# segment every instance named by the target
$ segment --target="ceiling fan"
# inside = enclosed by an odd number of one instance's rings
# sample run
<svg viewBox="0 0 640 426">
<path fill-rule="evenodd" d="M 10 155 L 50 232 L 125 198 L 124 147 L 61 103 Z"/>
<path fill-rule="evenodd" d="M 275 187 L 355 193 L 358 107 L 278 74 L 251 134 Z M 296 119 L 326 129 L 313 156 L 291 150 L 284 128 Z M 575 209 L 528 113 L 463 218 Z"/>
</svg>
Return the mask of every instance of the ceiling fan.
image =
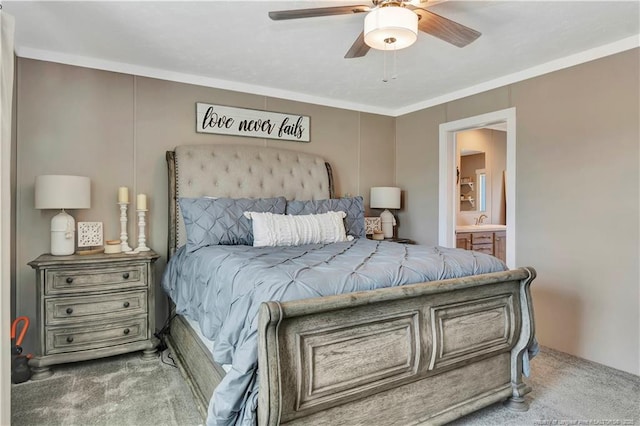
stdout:
<svg viewBox="0 0 640 426">
<path fill-rule="evenodd" d="M 372 0 L 372 6 L 364 5 L 353 5 L 274 11 L 269 12 L 269 17 L 273 20 L 283 20 L 360 13 L 368 12 L 365 22 L 364 29 L 344 56 L 346 58 L 355 58 L 365 56 L 371 47 L 383 50 L 388 46 L 392 48 L 399 49 L 409 46 L 417 39 L 417 29 L 458 47 L 464 47 L 478 38 L 482 33 L 427 10 L 411 4 L 410 0 Z M 394 33 L 385 33 L 375 41 L 374 32 L 380 28 L 376 26 L 385 18 L 380 14 L 392 15 L 389 28 L 393 29 Z M 407 40 L 400 40 L 405 34 L 409 36 Z M 392 16 L 397 14 L 397 18 Z"/>
</svg>

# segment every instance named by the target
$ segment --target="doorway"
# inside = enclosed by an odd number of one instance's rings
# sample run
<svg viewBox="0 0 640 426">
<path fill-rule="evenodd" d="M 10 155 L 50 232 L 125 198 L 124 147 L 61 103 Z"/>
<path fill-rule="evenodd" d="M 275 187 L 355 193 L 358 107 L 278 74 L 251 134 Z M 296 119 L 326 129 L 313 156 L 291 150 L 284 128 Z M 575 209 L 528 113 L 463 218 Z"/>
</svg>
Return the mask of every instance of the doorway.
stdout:
<svg viewBox="0 0 640 426">
<path fill-rule="evenodd" d="M 505 185 L 506 215 L 506 263 L 509 268 L 516 268 L 516 235 L 515 231 L 516 219 L 515 215 L 516 193 L 516 113 L 515 108 L 511 108 L 441 124 L 439 130 L 439 245 L 447 247 L 456 247 L 456 237 L 455 233 L 458 196 L 457 171 L 456 167 L 457 157 L 456 133 L 464 131 L 488 127 L 501 123 L 506 130 L 506 162 Z"/>
</svg>

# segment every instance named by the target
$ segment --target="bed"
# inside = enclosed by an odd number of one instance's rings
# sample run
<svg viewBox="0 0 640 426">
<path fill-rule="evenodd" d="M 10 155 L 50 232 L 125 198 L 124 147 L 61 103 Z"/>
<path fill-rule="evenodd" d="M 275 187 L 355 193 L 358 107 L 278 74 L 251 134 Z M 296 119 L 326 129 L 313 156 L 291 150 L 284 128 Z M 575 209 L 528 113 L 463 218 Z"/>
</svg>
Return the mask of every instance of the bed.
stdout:
<svg viewBox="0 0 640 426">
<path fill-rule="evenodd" d="M 536 274 L 533 267 L 485 272 L 493 257 L 455 249 L 417 247 L 360 239 L 308 246 L 304 255 L 293 254 L 295 260 L 286 259 L 288 248 L 265 248 L 258 255 L 251 246 L 205 247 L 186 255 L 187 235 L 182 213 L 180 199 L 255 198 L 283 197 L 287 200 L 322 200 L 334 198 L 332 168 L 318 156 L 282 149 L 235 145 L 185 145 L 167 153 L 169 181 L 169 264 L 162 283 L 172 298 L 173 315 L 167 342 L 208 423 L 325 425 L 348 424 L 442 424 L 501 400 L 509 408 L 522 411 L 528 409 L 524 396 L 531 390 L 523 380 L 534 338 L 533 312 L 529 287 Z M 295 275 L 310 268 L 305 256 L 311 256 L 320 271 L 304 285 L 319 292 L 318 274 L 331 283 L 334 271 L 363 256 L 368 266 L 372 257 L 397 258 L 403 267 L 378 280 L 358 271 L 366 285 L 350 287 L 344 295 L 321 291 L 321 297 L 302 298 L 289 296 L 272 300 L 255 289 L 271 279 L 274 289 L 280 276 L 260 278 L 260 283 L 246 284 L 250 277 L 259 275 L 256 264 L 269 257 L 279 265 L 295 265 Z M 228 276 L 249 288 L 244 293 L 253 305 L 244 309 L 246 326 L 254 333 L 248 350 L 256 360 L 240 365 L 232 357 L 241 358 L 236 343 L 215 339 L 215 349 L 204 335 L 224 329 L 227 325 L 192 317 L 209 308 L 211 295 L 226 293 Z M 212 419 L 210 402 L 217 386 L 219 395 L 226 380 L 239 384 L 238 369 L 252 372 L 241 411 L 250 414 Z M 237 271 L 232 274 L 219 265 L 214 290 L 186 290 L 176 283 L 183 272 L 176 265 L 199 271 L 199 265 L 213 262 L 203 257 L 208 250 L 213 258 L 224 258 L 223 267 L 237 262 Z M 414 255 L 427 253 L 441 267 L 436 276 L 415 281 Z M 338 252 L 356 255 L 334 269 L 331 265 Z M 454 266 L 465 256 L 472 256 L 473 267 Z M 454 271 L 455 278 L 441 279 L 443 264 Z M 200 303 L 189 309 L 182 302 L 185 296 Z M 233 310 L 243 303 L 237 295 L 231 295 Z M 394 283 L 379 289 L 377 281 Z M 196 281 L 213 280 L 208 273 Z M 217 408 L 233 412 L 238 407 Z M 231 334 L 249 334 L 245 329 Z M 396 285 L 407 280 L 413 284 Z"/>
</svg>

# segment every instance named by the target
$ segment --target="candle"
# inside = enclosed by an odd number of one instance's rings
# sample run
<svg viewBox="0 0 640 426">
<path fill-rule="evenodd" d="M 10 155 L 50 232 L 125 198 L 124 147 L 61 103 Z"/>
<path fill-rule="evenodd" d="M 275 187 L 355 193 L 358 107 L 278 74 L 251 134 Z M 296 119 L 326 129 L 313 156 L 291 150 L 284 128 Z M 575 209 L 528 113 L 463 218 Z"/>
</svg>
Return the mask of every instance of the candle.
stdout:
<svg viewBox="0 0 640 426">
<path fill-rule="evenodd" d="M 137 197 L 137 207 L 136 205 L 137 210 L 146 210 L 147 208 L 147 199 L 145 194 L 138 194 Z"/>
<path fill-rule="evenodd" d="M 128 188 L 126 187 L 120 187 L 118 190 L 118 203 L 128 203 L 129 201 Z"/>
</svg>

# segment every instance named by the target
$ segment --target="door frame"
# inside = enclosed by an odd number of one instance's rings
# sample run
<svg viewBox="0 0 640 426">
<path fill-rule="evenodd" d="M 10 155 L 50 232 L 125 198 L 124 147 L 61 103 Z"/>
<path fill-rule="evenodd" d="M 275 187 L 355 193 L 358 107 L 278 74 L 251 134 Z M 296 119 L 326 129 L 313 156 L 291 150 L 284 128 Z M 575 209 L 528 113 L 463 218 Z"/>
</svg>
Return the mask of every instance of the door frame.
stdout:
<svg viewBox="0 0 640 426">
<path fill-rule="evenodd" d="M 455 225 L 456 205 L 457 200 L 456 193 L 456 133 L 462 131 L 485 127 L 493 124 L 506 122 L 506 134 L 506 218 L 507 226 L 506 263 L 509 268 L 516 268 L 516 155 L 516 107 L 510 108 L 453 121 L 440 124 L 439 129 L 439 245 L 446 247 L 456 247 Z"/>
</svg>

